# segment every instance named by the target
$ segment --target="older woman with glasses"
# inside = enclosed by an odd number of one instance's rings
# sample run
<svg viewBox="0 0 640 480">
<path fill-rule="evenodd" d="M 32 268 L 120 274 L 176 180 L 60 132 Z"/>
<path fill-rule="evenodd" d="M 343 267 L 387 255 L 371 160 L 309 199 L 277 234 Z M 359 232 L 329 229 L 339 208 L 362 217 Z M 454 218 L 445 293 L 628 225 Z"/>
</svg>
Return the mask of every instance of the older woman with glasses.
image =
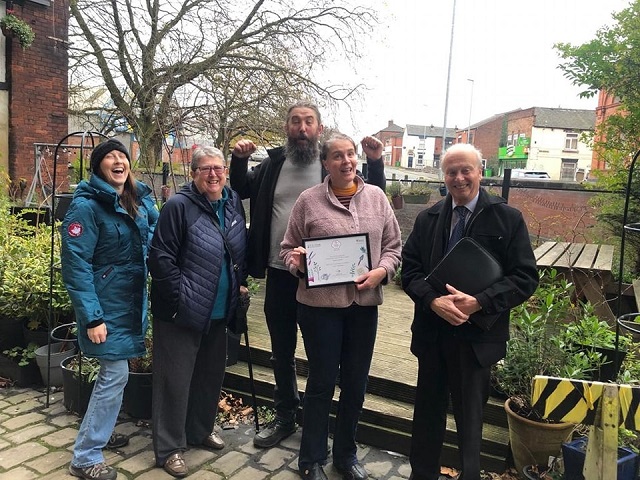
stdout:
<svg viewBox="0 0 640 480">
<path fill-rule="evenodd" d="M 185 477 L 189 472 L 183 456 L 188 444 L 217 450 L 224 448 L 224 442 L 213 429 L 226 364 L 227 326 L 232 321 L 239 296 L 248 292 L 244 286 L 246 233 L 244 211 L 238 195 L 226 186 L 227 172 L 222 151 L 211 147 L 198 147 L 193 151 L 191 167 L 193 180 L 167 202 L 162 209 L 150 249 L 149 268 L 152 276 L 151 305 L 154 318 L 153 341 L 153 443 L 156 465 L 175 477 Z"/>
</svg>

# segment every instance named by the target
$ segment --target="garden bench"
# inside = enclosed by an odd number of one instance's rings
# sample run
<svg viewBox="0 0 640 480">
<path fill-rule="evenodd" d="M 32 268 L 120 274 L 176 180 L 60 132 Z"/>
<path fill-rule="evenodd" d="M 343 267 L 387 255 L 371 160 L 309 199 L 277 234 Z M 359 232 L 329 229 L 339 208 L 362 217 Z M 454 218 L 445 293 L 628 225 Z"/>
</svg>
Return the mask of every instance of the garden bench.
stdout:
<svg viewBox="0 0 640 480">
<path fill-rule="evenodd" d="M 539 269 L 555 269 L 575 285 L 578 298 L 586 298 L 594 307 L 596 313 L 601 319 L 605 320 L 613 326 L 616 319 L 604 294 L 605 287 L 613 281 L 612 269 L 614 246 L 607 245 L 547 241 L 534 250 L 537 265 Z"/>
</svg>

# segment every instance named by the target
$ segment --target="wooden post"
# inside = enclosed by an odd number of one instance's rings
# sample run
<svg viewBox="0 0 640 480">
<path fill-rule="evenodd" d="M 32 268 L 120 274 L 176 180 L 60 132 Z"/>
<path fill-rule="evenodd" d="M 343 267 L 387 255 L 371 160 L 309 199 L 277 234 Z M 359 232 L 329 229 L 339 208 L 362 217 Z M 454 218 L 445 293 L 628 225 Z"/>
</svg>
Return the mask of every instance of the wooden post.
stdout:
<svg viewBox="0 0 640 480">
<path fill-rule="evenodd" d="M 585 480 L 608 480 L 617 478 L 617 460 L 618 438 L 619 412 L 618 384 L 607 384 L 604 388 L 602 397 L 597 410 L 594 425 L 590 427 L 587 449 L 583 473 Z"/>
<path fill-rule="evenodd" d="M 583 474 L 586 480 L 610 480 L 617 478 L 618 444 L 618 430 L 620 426 L 636 431 L 640 430 L 640 388 L 627 385 L 542 376 L 535 376 L 533 381 L 532 404 L 542 417 L 560 421 L 593 425 L 590 430 Z"/>
</svg>

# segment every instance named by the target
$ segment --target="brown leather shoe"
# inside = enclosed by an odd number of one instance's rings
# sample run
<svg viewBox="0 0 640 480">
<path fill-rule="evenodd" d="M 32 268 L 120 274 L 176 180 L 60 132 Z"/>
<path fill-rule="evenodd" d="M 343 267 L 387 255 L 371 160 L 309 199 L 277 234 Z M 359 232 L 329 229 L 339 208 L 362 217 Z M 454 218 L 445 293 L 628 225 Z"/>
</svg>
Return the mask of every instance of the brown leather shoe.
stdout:
<svg viewBox="0 0 640 480">
<path fill-rule="evenodd" d="M 203 440 L 202 445 L 208 448 L 219 450 L 223 449 L 225 446 L 225 444 L 221 437 L 215 432 L 213 432 Z"/>
<path fill-rule="evenodd" d="M 188 469 L 184 459 L 181 453 L 177 452 L 169 456 L 165 462 L 163 467 L 166 472 L 175 477 L 180 478 L 188 476 Z"/>
</svg>

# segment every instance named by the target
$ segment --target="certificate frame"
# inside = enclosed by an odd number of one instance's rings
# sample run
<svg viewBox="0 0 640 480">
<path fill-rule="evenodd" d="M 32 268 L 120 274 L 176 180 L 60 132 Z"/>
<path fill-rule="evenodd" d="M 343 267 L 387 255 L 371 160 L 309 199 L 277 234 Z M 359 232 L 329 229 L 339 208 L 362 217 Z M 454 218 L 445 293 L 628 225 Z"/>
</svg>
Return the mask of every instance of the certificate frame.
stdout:
<svg viewBox="0 0 640 480">
<path fill-rule="evenodd" d="M 354 284 L 357 277 L 371 270 L 371 257 L 368 233 L 352 234 L 321 237 L 303 238 L 302 245 L 306 251 L 304 258 L 306 269 L 304 276 L 306 287 L 309 289 L 321 287 L 349 284 Z"/>
</svg>

